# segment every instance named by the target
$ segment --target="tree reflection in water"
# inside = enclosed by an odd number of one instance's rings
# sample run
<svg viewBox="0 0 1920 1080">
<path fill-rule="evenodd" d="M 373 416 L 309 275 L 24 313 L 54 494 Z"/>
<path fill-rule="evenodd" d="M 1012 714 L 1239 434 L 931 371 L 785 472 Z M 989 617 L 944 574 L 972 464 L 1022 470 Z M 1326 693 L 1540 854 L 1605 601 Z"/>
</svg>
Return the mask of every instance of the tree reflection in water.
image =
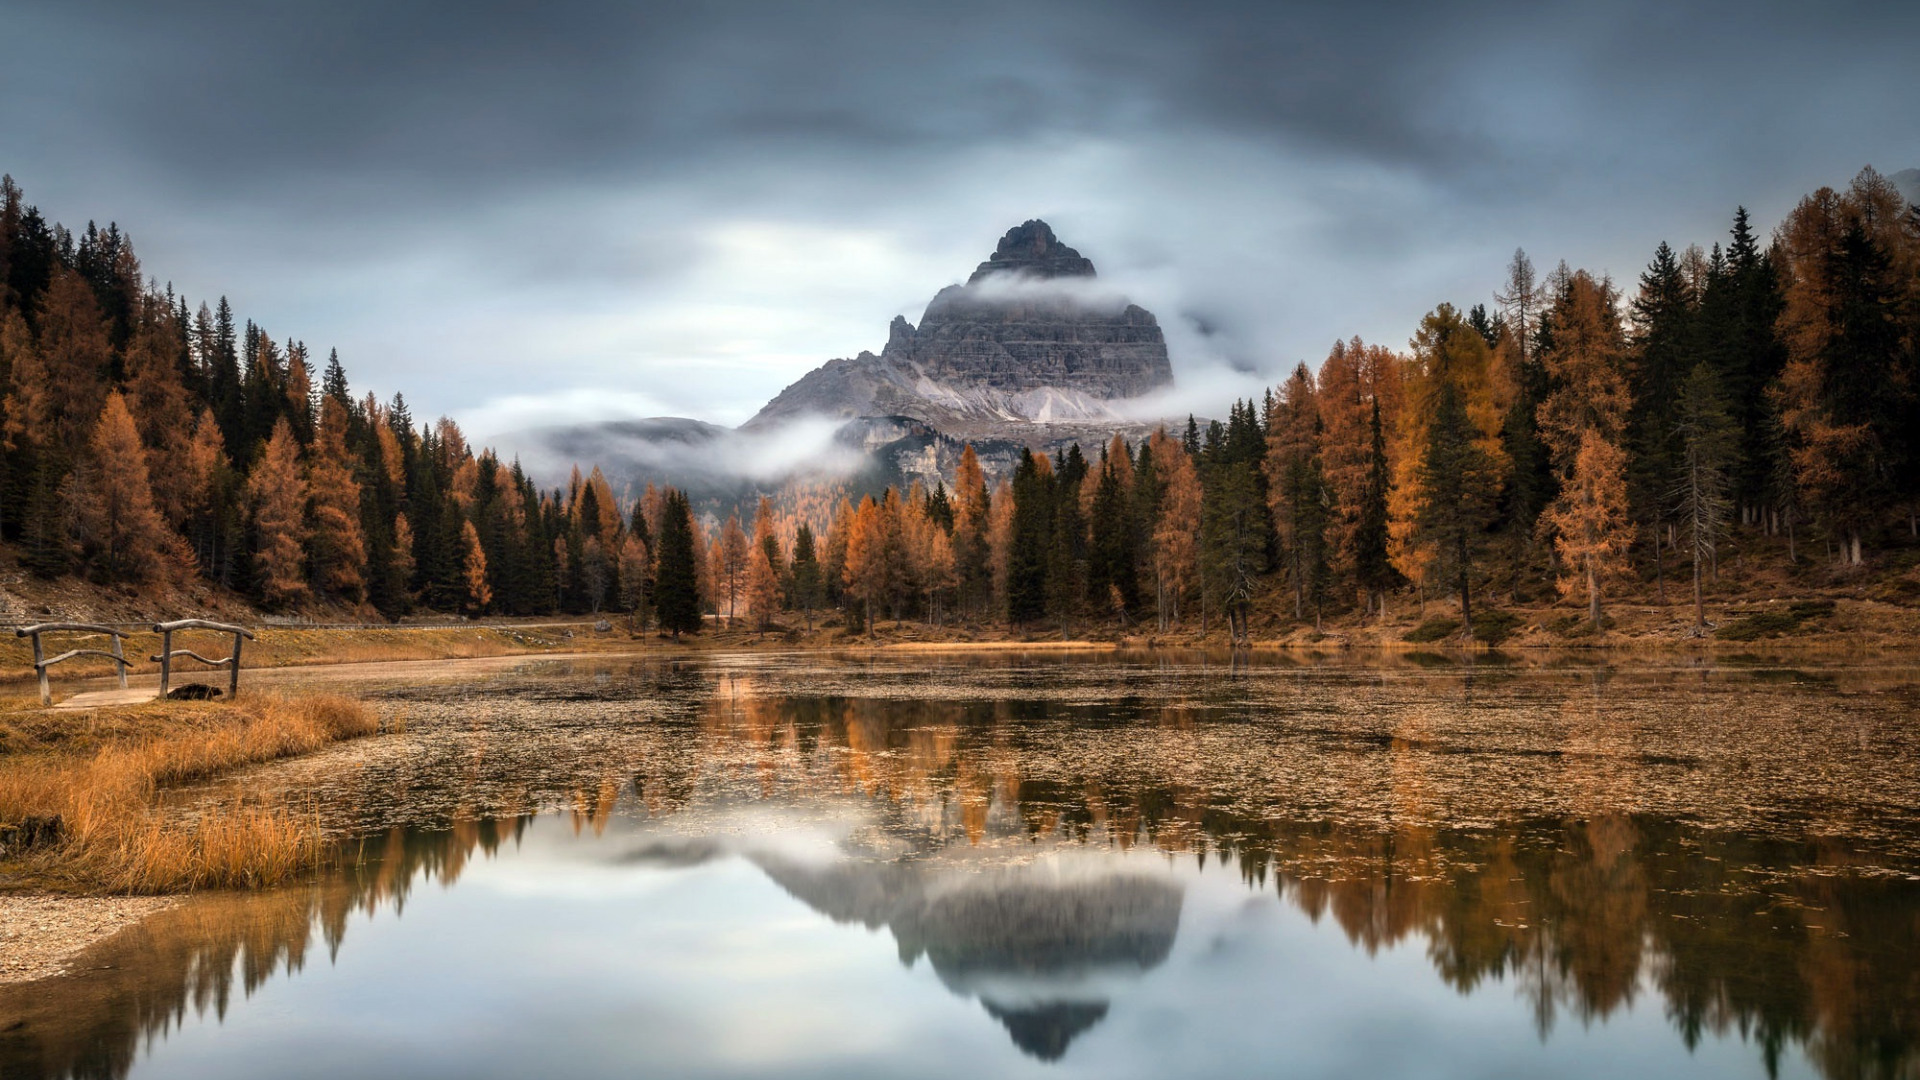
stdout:
<svg viewBox="0 0 1920 1080">
<path fill-rule="evenodd" d="M 1031 844 L 1147 849 L 1228 867 L 1317 920 L 1328 920 L 1366 953 L 1420 941 L 1438 977 L 1464 994 L 1503 984 L 1525 994 L 1544 1038 L 1563 1017 L 1603 1021 L 1651 992 L 1684 1042 L 1736 1035 L 1758 1046 L 1770 1073 L 1796 1044 L 1829 1077 L 1906 1077 L 1920 1072 L 1920 881 L 1898 835 L 1871 851 L 1800 828 L 1725 828 L 1724 807 L 1687 815 L 1632 809 L 1670 797 L 1674 761 L 1592 710 L 1593 682 L 1569 682 L 1553 701 L 1551 746 L 1531 736 L 1499 751 L 1505 776 L 1532 774 L 1539 791 L 1460 786 L 1457 717 L 1416 706 L 1398 708 L 1368 728 L 1315 734 L 1311 759 L 1276 766 L 1265 730 L 1220 731 L 1185 700 L 1093 704 L 1008 693 L 976 700 L 794 693 L 793 685 L 736 672 L 674 685 L 690 707 L 678 721 L 623 726 L 585 757 L 528 756 L 504 739 L 453 770 L 423 751 L 407 761 L 374 762 L 357 783 L 404 786 L 420 805 L 453 806 L 445 821 L 391 829 L 356 843 L 342 867 L 306 888 L 196 898 L 97 948 L 74 977 L 0 989 L 0 1074 L 123 1077 L 146 1041 L 201 1013 L 223 1016 L 234 995 L 301 968 L 315 948 L 339 951 L 351 913 L 403 909 L 410 890 L 426 880 L 446 883 L 528 827 L 528 808 L 561 808 L 584 835 L 624 816 L 678 826 L 686 838 L 633 856 L 666 867 L 742 852 L 787 891 L 831 919 L 889 929 L 906 964 L 925 956 L 949 990 L 978 1000 L 1026 1052 L 1051 1060 L 1106 1015 L 1112 980 L 1145 977 L 1167 957 L 1180 916 L 1180 890 L 1162 880 L 1114 873 L 1061 883 L 1024 874 L 1016 856 Z M 702 837 L 702 814 L 744 801 L 788 805 L 850 797 L 869 810 L 884 841 L 823 869 Z M 1365 814 L 1331 816 L 1318 811 L 1342 785 Z M 987 853 L 990 871 L 943 865 L 943 855 Z M 1303 709 L 1292 713 L 1297 728 L 1319 723 Z"/>
</svg>

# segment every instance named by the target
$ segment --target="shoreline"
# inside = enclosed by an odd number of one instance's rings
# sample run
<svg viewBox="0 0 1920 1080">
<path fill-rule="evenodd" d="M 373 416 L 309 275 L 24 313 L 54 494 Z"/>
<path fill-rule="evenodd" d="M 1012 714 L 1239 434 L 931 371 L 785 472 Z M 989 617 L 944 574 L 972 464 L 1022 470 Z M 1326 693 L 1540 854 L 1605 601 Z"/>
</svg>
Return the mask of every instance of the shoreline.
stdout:
<svg viewBox="0 0 1920 1080">
<path fill-rule="evenodd" d="M 105 896 L 47 893 L 0 893 L 0 985 L 29 983 L 70 974 L 72 962 L 95 946 L 161 912 L 177 906 L 184 898 L 180 893 L 157 896 Z"/>
</svg>

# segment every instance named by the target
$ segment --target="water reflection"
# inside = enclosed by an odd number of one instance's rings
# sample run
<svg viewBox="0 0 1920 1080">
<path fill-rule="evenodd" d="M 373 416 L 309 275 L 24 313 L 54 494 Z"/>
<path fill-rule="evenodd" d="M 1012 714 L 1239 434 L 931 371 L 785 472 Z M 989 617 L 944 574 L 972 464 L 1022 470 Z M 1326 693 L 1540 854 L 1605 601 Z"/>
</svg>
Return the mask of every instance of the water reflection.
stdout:
<svg viewBox="0 0 1920 1080">
<path fill-rule="evenodd" d="M 1591 1034 L 1643 1007 L 1656 1010 L 1689 1051 L 1734 1039 L 1770 1075 L 1806 1062 L 1827 1077 L 1912 1077 L 1920 1068 L 1920 876 L 1911 857 L 1911 747 L 1896 728 L 1911 714 L 1905 684 L 1850 689 L 1806 679 L 1619 687 L 1585 673 L 1512 676 L 1458 673 L 1407 688 L 1351 672 L 1300 685 L 1261 684 L 1256 671 L 1228 690 L 1177 667 L 1150 681 L 1051 667 L 917 682 L 883 665 L 849 672 L 716 666 L 527 675 L 457 696 L 405 690 L 420 711 L 413 741 L 355 748 L 343 761 L 288 763 L 247 779 L 306 791 L 344 829 L 402 805 L 443 818 L 376 832 L 340 870 L 301 890 L 196 899 L 96 951 L 85 974 L 1 993 L 0 1076 L 126 1076 L 152 1041 L 203 1017 L 224 1018 L 234 996 L 300 973 L 317 949 L 340 952 L 353 914 L 401 913 L 422 883 L 452 886 L 475 861 L 497 854 L 531 878 L 551 871 L 516 849 L 531 830 L 560 828 L 604 872 L 670 877 L 741 862 L 821 917 L 890 935 L 902 966 L 926 964 L 946 992 L 975 1002 L 1033 1062 L 1069 1067 L 1081 1041 L 1159 981 L 1211 979 L 1254 999 L 1292 975 L 1171 963 L 1183 935 L 1215 935 L 1226 949 L 1250 948 L 1189 901 L 1197 887 L 1274 899 L 1351 944 L 1345 979 L 1395 950 L 1421 950 L 1436 987 L 1474 999 L 1520 1001 L 1538 1038 L 1554 1043 L 1570 1019 Z M 1741 746 L 1711 724 L 1737 696 Z M 1271 1038 L 1310 1042 L 1321 1036 L 1274 1016 Z M 1789 745 L 1809 725 L 1829 736 L 1823 746 Z M 907 1054 L 885 1063 L 907 1073 L 933 1062 Z M 1776 782 L 1813 761 L 1819 773 Z M 714 912 L 713 922 L 770 915 Z M 794 829 L 825 843 L 789 844 Z"/>
</svg>

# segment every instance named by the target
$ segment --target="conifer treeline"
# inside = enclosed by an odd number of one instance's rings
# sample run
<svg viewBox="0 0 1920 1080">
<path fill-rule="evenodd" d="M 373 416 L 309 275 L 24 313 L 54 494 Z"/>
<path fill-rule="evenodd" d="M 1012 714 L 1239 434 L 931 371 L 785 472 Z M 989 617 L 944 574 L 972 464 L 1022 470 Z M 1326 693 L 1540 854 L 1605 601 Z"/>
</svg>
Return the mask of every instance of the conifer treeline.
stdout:
<svg viewBox="0 0 1920 1080">
<path fill-rule="evenodd" d="M 212 309 L 144 281 L 131 244 L 115 225 L 74 234 L 45 220 L 8 177 L 0 185 L 0 417 L 0 535 L 17 544 L 29 568 L 44 577 L 77 572 L 108 583 L 182 584 L 199 575 L 275 609 L 317 601 L 369 606 L 392 618 L 414 609 L 509 614 L 596 610 L 620 604 L 620 575 L 646 559 L 646 533 L 636 535 L 598 470 L 561 491 L 540 492 L 519 467 L 472 449 L 451 419 L 417 427 L 401 395 L 386 403 L 353 396 L 337 354 L 319 365 L 303 341 L 278 339 L 250 321 L 241 323 L 224 298 Z"/>
<path fill-rule="evenodd" d="M 969 447 L 949 495 L 944 484 L 841 505 L 826 531 L 824 596 L 865 619 L 951 612 L 1020 624 L 1056 623 L 1068 634 L 1081 619 L 1220 627 L 1243 639 L 1256 604 L 1303 621 L 1336 612 L 1385 613 L 1390 595 L 1455 598 L 1468 635 L 1482 592 L 1526 602 L 1548 588 L 1582 604 L 1594 626 L 1604 623 L 1603 599 L 1629 579 L 1664 603 L 1675 588 L 1704 623 L 1704 591 L 1729 546 L 1785 545 L 1786 560 L 1801 564 L 1812 541 L 1839 570 L 1862 566 L 1873 549 L 1920 538 L 1920 215 L 1870 168 L 1843 191 L 1823 189 L 1801 201 L 1764 247 L 1740 208 L 1726 244 L 1677 252 L 1661 243 L 1629 299 L 1607 278 L 1561 264 L 1542 279 L 1518 251 L 1492 307 L 1440 305 L 1423 318 L 1405 354 L 1357 339 L 1336 343 L 1316 373 L 1303 364 L 1263 401 L 1234 402 L 1225 421 L 1103 447 L 1094 462 L 1076 445 L 1052 458 L 1025 453 L 1010 480 L 989 492 Z"/>
<path fill-rule="evenodd" d="M 39 574 L 86 573 L 104 581 L 179 581 L 197 573 L 275 607 L 320 600 L 369 605 L 391 618 L 414 608 L 512 615 L 621 610 L 676 633 L 699 631 L 706 615 L 758 628 L 841 609 L 849 622 L 906 617 L 1075 625 L 1083 620 L 1247 631 L 1257 606 L 1304 621 L 1343 611 L 1384 614 L 1393 595 L 1456 597 L 1469 633 L 1480 594 L 1524 600 L 1549 584 L 1582 601 L 1597 625 L 1608 590 L 1635 574 L 1663 597 L 1678 572 L 1696 601 L 1730 539 L 1782 537 L 1793 560 L 1813 541 L 1841 566 L 1860 566 L 1878 546 L 1914 537 L 1920 507 L 1920 215 L 1869 169 L 1843 193 L 1824 189 L 1802 201 L 1764 248 L 1739 210 L 1727 244 L 1677 253 L 1662 243 L 1628 302 L 1608 279 L 1561 265 L 1541 279 L 1518 252 L 1492 307 L 1435 307 L 1403 353 L 1355 339 L 1335 345 L 1316 373 L 1303 364 L 1263 401 L 1234 402 L 1225 421 L 1049 457 L 1026 452 L 1009 479 L 991 488 L 969 446 L 952 481 L 819 508 L 817 491 L 785 513 L 763 498 L 749 526 L 736 516 L 704 527 L 681 492 L 651 489 L 626 507 L 597 469 L 544 493 L 518 467 L 471 448 L 450 419 L 416 427 L 402 399 L 354 398 L 336 355 L 315 380 L 307 346 L 154 287 L 115 226 L 76 237 L 42 219 L 8 179 L 0 188 L 0 376 L 5 384 L 0 529 Z"/>
</svg>

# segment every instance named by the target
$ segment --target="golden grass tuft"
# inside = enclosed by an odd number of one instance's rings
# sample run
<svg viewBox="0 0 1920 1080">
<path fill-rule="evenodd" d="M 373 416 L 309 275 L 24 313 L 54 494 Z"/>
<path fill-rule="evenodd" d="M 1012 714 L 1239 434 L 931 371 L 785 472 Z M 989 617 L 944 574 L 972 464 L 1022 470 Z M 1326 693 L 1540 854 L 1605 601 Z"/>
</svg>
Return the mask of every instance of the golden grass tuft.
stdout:
<svg viewBox="0 0 1920 1080">
<path fill-rule="evenodd" d="M 211 807 L 196 818 L 158 812 L 153 795 L 162 786 L 207 778 L 239 766 L 312 752 L 330 743 L 376 732 L 378 719 L 361 703 L 338 695 L 291 697 L 250 695 L 228 704 L 159 703 L 114 711 L 103 737 L 72 739 L 55 730 L 38 731 L 40 748 L 0 756 L 0 828 L 8 828 L 28 870 L 70 886 L 120 892 L 165 892 L 205 887 L 253 887 L 275 884 L 314 864 L 325 854 L 316 828 L 280 806 L 239 804 Z"/>
</svg>

